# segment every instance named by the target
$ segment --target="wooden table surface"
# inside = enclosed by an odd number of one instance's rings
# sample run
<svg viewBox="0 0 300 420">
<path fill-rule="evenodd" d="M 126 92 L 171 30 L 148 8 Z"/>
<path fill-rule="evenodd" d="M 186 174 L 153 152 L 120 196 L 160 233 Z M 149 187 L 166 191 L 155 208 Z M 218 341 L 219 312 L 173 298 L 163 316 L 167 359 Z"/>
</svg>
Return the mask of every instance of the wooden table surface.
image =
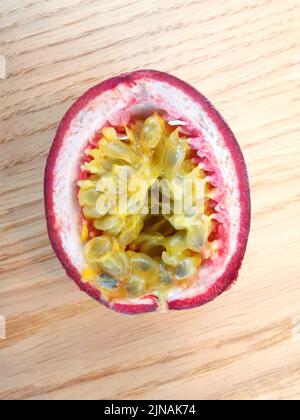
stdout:
<svg viewBox="0 0 300 420">
<path fill-rule="evenodd" d="M 1 254 L 0 315 L 6 318 L 7 338 L 0 341 L 0 399 L 132 399 L 178 398 L 189 399 L 300 399 L 300 43 L 300 4 L 298 0 L 241 1 L 237 0 L 100 0 L 0 0 L 0 64 L 6 60 L 7 79 L 0 81 Z M 227 120 L 238 138 L 247 162 L 251 184 L 253 217 L 249 245 L 239 280 L 235 287 L 209 305 L 189 311 L 151 314 L 129 317 L 108 310 L 80 292 L 66 276 L 49 245 L 44 219 L 42 182 L 46 156 L 59 121 L 72 102 L 89 87 L 113 75 L 139 68 L 153 68 L 169 72 L 191 83 L 211 100 Z"/>
</svg>

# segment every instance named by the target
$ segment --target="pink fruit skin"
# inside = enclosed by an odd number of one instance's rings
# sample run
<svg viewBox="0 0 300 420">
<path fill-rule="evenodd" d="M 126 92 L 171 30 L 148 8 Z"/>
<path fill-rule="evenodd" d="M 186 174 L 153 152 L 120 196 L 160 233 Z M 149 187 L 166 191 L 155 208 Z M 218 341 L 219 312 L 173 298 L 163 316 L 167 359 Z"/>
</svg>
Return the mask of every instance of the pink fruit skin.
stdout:
<svg viewBox="0 0 300 420">
<path fill-rule="evenodd" d="M 57 256 L 69 277 L 73 279 L 81 289 L 99 302 L 116 311 L 127 314 L 135 314 L 155 311 L 158 307 L 157 299 L 153 298 L 151 303 L 145 304 L 116 303 L 110 304 L 102 300 L 100 292 L 92 286 L 81 281 L 81 275 L 73 265 L 62 246 L 59 234 L 59 229 L 53 209 L 53 184 L 54 178 L 53 171 L 56 159 L 59 153 L 61 144 L 73 118 L 91 100 L 103 92 L 114 88 L 121 83 L 127 83 L 129 87 L 133 83 L 139 79 L 146 78 L 164 82 L 181 90 L 189 96 L 205 110 L 223 137 L 227 147 L 234 161 L 237 175 L 240 195 L 241 217 L 240 229 L 238 235 L 237 247 L 228 264 L 226 270 L 205 293 L 191 298 L 180 299 L 169 302 L 169 309 L 189 309 L 205 304 L 214 299 L 230 287 L 236 280 L 246 249 L 250 228 L 251 208 L 249 184 L 245 162 L 240 148 L 230 128 L 218 112 L 208 100 L 194 88 L 185 82 L 169 74 L 153 70 L 139 70 L 134 72 L 123 74 L 105 81 L 93 87 L 89 90 L 72 105 L 60 123 L 48 157 L 45 170 L 44 185 L 45 209 L 48 232 L 51 244 Z"/>
</svg>

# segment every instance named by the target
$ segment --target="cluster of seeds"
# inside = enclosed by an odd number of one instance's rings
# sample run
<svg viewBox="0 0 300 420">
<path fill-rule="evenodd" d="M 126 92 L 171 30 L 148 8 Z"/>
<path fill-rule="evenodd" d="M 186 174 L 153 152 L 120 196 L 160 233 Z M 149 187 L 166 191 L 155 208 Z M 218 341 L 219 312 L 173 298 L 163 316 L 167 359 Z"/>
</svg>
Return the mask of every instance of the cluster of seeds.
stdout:
<svg viewBox="0 0 300 420">
<path fill-rule="evenodd" d="M 143 121 L 138 120 L 123 128 L 105 127 L 102 132 L 102 137 L 96 147 L 85 151 L 92 158 L 82 166 L 87 175 L 86 179 L 80 180 L 78 197 L 83 216 L 81 238 L 84 245 L 84 256 L 87 264 L 82 274 L 83 281 L 89 282 L 99 289 L 106 300 L 128 297 L 136 297 L 148 294 L 163 294 L 175 285 L 188 286 L 195 277 L 200 265 L 207 256 L 207 248 L 213 249 L 213 244 L 208 240 L 213 226 L 212 215 L 207 212 L 209 199 L 213 196 L 213 192 L 200 165 L 195 164 L 187 138 L 181 135 L 179 129 L 166 122 L 162 117 L 155 113 Z M 189 207 L 183 206 L 183 198 L 187 196 L 186 187 L 188 181 L 191 188 L 189 192 Z M 150 200 L 158 184 L 159 186 L 156 201 Z M 199 187 L 202 192 L 199 199 Z"/>
</svg>

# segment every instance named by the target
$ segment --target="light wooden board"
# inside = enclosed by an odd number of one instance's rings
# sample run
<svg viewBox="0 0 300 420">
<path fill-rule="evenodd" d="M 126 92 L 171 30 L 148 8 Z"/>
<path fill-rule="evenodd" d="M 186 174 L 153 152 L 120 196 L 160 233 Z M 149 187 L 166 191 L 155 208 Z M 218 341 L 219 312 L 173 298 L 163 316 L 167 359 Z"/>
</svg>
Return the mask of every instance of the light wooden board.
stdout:
<svg viewBox="0 0 300 420">
<path fill-rule="evenodd" d="M 7 80 L 0 80 L 1 251 L 0 314 L 7 319 L 7 339 L 0 341 L 0 398 L 16 399 L 113 398 L 279 399 L 300 398 L 300 47 L 300 4 L 298 0 L 241 1 L 237 0 L 50 0 L 0 0 L 0 52 L 7 60 Z M 253 218 L 249 245 L 238 283 L 228 292 L 207 306 L 189 311 L 128 317 L 109 311 L 83 294 L 67 279 L 48 242 L 44 219 L 42 182 L 45 160 L 59 120 L 72 102 L 89 87 L 113 75 L 139 68 L 153 68 L 169 72 L 191 83 L 211 100 L 227 120 L 239 140 L 247 162 L 251 185 Z"/>
</svg>

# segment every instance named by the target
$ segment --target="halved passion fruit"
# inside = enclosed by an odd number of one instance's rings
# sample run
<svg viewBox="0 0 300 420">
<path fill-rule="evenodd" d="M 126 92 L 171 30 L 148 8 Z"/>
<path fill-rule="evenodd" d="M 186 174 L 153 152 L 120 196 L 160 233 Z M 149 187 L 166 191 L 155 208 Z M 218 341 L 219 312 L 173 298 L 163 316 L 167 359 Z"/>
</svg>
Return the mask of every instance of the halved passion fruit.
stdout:
<svg viewBox="0 0 300 420">
<path fill-rule="evenodd" d="M 86 292 L 98 301 L 119 312 L 134 313 L 154 311 L 159 308 L 168 309 L 185 309 L 201 305 L 213 299 L 229 287 L 236 279 L 246 248 L 250 222 L 250 199 L 248 181 L 244 160 L 238 144 L 228 126 L 207 99 L 186 83 L 165 73 L 143 70 L 113 78 L 92 88 L 73 105 L 60 124 L 47 161 L 45 176 L 45 207 L 50 241 L 67 274 Z"/>
</svg>

